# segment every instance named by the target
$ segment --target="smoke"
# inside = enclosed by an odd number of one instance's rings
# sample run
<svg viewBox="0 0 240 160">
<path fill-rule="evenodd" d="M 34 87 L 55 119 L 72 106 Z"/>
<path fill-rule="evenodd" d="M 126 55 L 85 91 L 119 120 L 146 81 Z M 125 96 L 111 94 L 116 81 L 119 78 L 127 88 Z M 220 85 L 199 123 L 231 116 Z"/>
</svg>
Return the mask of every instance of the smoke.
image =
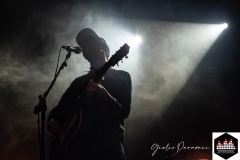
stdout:
<svg viewBox="0 0 240 160">
<path fill-rule="evenodd" d="M 15 28 L 11 30 L 11 33 L 5 33 L 3 42 L 0 47 L 0 86 L 1 90 L 0 103 L 0 129 L 1 127 L 0 138 L 1 144 L 5 144 L 0 148 L 4 153 L 2 157 L 8 156 L 18 150 L 23 150 L 19 147 L 30 140 L 37 144 L 37 116 L 33 114 L 34 107 L 38 102 L 38 95 L 42 94 L 46 91 L 52 80 L 55 70 L 59 48 L 63 45 L 77 46 L 75 39 L 78 32 L 85 27 L 93 28 L 100 36 L 104 37 L 108 29 L 105 23 L 112 18 L 105 19 L 101 12 L 97 9 L 96 5 L 88 5 L 84 3 L 73 4 L 69 3 L 61 3 L 49 6 L 44 9 L 45 5 L 37 2 L 33 5 L 33 9 L 26 11 L 29 13 L 26 18 L 22 18 L 23 22 L 15 22 Z M 82 57 L 82 55 L 72 55 L 70 60 L 68 60 L 68 66 L 60 74 L 55 86 L 52 90 L 47 98 L 48 112 L 57 104 L 65 90 L 76 77 L 86 73 L 84 72 L 89 69 L 89 65 Z M 62 51 L 60 62 L 64 60 L 67 51 Z M 25 155 L 25 160 L 28 155 Z"/>
<path fill-rule="evenodd" d="M 85 27 L 92 28 L 99 36 L 104 38 L 110 46 L 111 54 L 128 41 L 128 38 L 136 34 L 140 35 L 144 42 L 137 48 L 130 48 L 129 58 L 124 60 L 124 63 L 114 68 L 126 70 L 131 74 L 133 83 L 132 108 L 130 116 L 126 121 L 127 136 L 133 141 L 137 138 L 145 136 L 152 127 L 158 125 L 160 119 L 167 108 L 172 102 L 180 90 L 210 47 L 216 39 L 218 35 L 208 35 L 207 29 L 209 25 L 204 25 L 184 23 L 163 22 L 142 20 L 122 18 L 113 8 L 104 3 L 76 3 L 72 2 L 66 3 L 62 2 L 47 7 L 43 4 L 37 3 L 30 12 L 22 28 L 17 27 L 18 32 L 5 35 L 6 41 L 0 47 L 0 87 L 1 91 L 0 95 L 0 140 L 4 146 L 0 148 L 6 155 L 12 151 L 17 149 L 20 144 L 29 140 L 37 141 L 37 116 L 33 114 L 33 108 L 38 102 L 37 96 L 44 93 L 52 81 L 55 70 L 59 48 L 63 45 L 73 46 L 77 46 L 75 39 L 78 32 Z M 83 59 L 82 55 L 75 55 L 73 54 L 68 62 L 68 66 L 60 74 L 55 86 L 47 98 L 48 112 L 57 104 L 61 96 L 74 79 L 89 70 L 89 64 Z M 193 88 L 190 92 L 194 94 L 203 94 L 197 88 Z M 66 51 L 62 51 L 61 56 L 61 61 L 65 59 Z M 130 4 L 126 4 L 122 9 L 124 11 Z M 141 118 L 145 122 L 138 123 Z M 105 10 L 101 9 L 101 6 L 105 6 Z M 48 138 L 51 135 L 47 133 Z"/>
</svg>

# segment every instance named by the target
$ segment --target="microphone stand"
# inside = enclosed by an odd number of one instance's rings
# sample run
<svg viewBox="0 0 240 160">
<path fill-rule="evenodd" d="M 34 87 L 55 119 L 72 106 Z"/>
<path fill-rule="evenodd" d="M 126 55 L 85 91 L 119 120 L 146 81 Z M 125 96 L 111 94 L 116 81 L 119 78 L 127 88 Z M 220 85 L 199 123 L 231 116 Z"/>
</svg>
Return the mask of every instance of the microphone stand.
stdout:
<svg viewBox="0 0 240 160">
<path fill-rule="evenodd" d="M 41 111 L 41 132 L 37 132 L 39 133 L 40 153 L 40 160 L 45 160 L 45 154 L 44 141 L 44 137 L 45 119 L 45 113 L 47 109 L 46 101 L 46 97 L 47 97 L 50 91 L 54 86 L 56 80 L 61 70 L 63 70 L 67 65 L 66 61 L 70 58 L 71 54 L 71 50 L 70 52 L 69 50 L 64 61 L 61 65 L 57 73 L 55 74 L 54 78 L 46 92 L 42 95 L 40 95 L 38 96 L 39 100 L 39 104 L 34 107 L 34 114 L 39 114 Z"/>
</svg>

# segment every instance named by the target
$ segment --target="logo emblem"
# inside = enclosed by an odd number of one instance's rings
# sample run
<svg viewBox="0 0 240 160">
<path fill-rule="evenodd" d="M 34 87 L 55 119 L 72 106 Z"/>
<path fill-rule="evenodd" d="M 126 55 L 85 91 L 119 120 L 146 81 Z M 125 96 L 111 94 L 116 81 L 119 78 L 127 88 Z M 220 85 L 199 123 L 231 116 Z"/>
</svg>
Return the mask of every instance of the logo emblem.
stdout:
<svg viewBox="0 0 240 160">
<path fill-rule="evenodd" d="M 238 155 L 239 158 L 238 149 L 238 139 L 240 135 L 238 132 L 238 134 L 236 133 L 232 134 L 230 133 L 213 133 L 213 149 L 214 154 L 213 156 L 213 160 L 221 160 L 221 158 L 227 160 L 227 159 L 231 160 L 235 160 L 235 155 Z M 215 134 L 215 137 L 214 135 Z M 236 135 L 238 136 L 235 136 Z"/>
</svg>

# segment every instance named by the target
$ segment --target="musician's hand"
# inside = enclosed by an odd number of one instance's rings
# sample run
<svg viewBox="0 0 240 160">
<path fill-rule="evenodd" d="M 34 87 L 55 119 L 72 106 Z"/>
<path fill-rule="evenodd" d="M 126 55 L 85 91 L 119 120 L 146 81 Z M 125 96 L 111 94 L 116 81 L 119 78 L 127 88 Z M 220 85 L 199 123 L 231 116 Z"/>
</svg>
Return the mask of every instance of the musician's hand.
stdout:
<svg viewBox="0 0 240 160">
<path fill-rule="evenodd" d="M 61 136 L 63 134 L 62 127 L 61 123 L 60 123 L 57 121 L 53 119 L 48 123 L 47 128 L 51 134 L 53 134 L 55 136 Z"/>
<path fill-rule="evenodd" d="M 86 94 L 92 96 L 96 96 L 102 100 L 106 103 L 107 103 L 111 100 L 111 96 L 109 92 L 100 84 L 98 84 L 90 80 L 86 88 Z"/>
</svg>

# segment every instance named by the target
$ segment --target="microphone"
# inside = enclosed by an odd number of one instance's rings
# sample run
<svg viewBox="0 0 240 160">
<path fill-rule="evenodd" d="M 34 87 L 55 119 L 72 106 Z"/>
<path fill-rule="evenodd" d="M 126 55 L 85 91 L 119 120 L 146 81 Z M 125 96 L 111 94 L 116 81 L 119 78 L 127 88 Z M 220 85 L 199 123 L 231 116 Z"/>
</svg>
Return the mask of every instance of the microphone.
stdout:
<svg viewBox="0 0 240 160">
<path fill-rule="evenodd" d="M 63 48 L 68 51 L 73 52 L 77 54 L 81 53 L 81 51 L 82 51 L 80 47 L 64 46 L 60 47 Z"/>
</svg>

